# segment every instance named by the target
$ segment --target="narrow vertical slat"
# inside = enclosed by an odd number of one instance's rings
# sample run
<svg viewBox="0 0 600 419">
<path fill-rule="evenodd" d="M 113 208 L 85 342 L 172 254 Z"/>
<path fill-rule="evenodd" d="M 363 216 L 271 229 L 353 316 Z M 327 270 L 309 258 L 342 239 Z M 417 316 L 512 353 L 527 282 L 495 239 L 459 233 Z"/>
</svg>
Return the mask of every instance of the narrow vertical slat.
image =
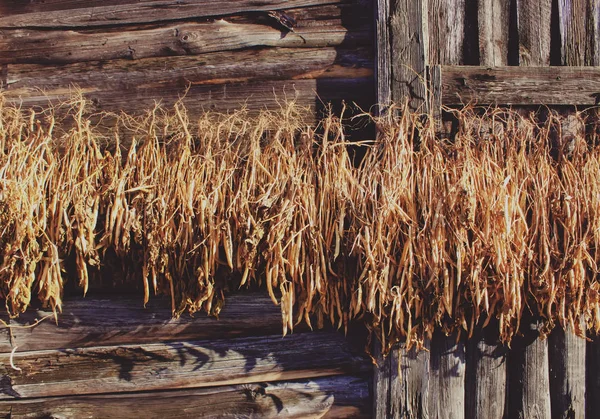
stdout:
<svg viewBox="0 0 600 419">
<path fill-rule="evenodd" d="M 392 417 L 407 418 L 430 418 L 428 406 L 430 373 L 429 369 L 430 361 L 429 343 L 426 341 L 424 349 L 418 351 L 413 348 L 409 350 L 403 347 L 397 350 L 397 354 L 392 361 L 392 368 L 396 368 L 397 372 L 396 379 L 392 381 L 391 387 Z"/>
<path fill-rule="evenodd" d="M 531 66 L 550 66 L 551 34 L 552 4 L 552 0 L 517 0 L 517 21 L 519 45 L 519 61 L 520 65 Z"/>
<path fill-rule="evenodd" d="M 589 17 L 588 26 L 588 34 L 589 40 L 588 42 L 591 47 L 590 56 L 590 61 L 591 65 L 596 66 L 600 66 L 600 0 L 590 0 L 590 6 L 591 10 L 588 16 Z"/>
<path fill-rule="evenodd" d="M 376 42 L 375 55 L 376 59 L 375 72 L 376 95 L 377 93 L 376 101 L 380 108 L 380 112 L 391 103 L 392 99 L 391 94 L 391 66 L 390 43 L 390 36 L 388 23 L 389 21 L 389 0 L 377 0 L 375 8 L 375 28 Z"/>
<path fill-rule="evenodd" d="M 465 345 L 463 341 L 456 341 L 456 336 L 445 336 L 440 331 L 436 331 L 431 342 L 430 367 L 429 406 L 429 412 L 432 418 L 440 418 L 457 419 L 465 417 L 465 380 L 466 364 Z"/>
<path fill-rule="evenodd" d="M 429 27 L 429 65 L 460 65 L 464 63 L 463 57 L 465 28 L 466 18 L 471 18 L 465 16 L 465 0 L 429 0 L 428 8 L 429 16 L 428 29 Z"/>
<path fill-rule="evenodd" d="M 565 331 L 558 326 L 552 332 L 548 340 L 550 368 L 550 386 L 552 417 L 562 419 L 585 419 L 585 373 L 586 341 L 576 335 L 570 330 Z"/>
<path fill-rule="evenodd" d="M 377 364 L 374 368 L 373 379 L 373 419 L 387 419 L 390 415 L 390 399 L 391 361 L 393 354 L 390 354 L 387 358 L 383 359 L 381 348 L 381 343 L 377 340 L 374 345 L 374 350 L 373 354 Z"/>
<path fill-rule="evenodd" d="M 477 329 L 468 344 L 467 349 L 466 392 L 465 396 L 466 402 L 466 418 L 504 418 L 506 413 L 507 361 L 507 348 L 498 341 L 497 327 L 488 326 L 484 329 Z"/>
<path fill-rule="evenodd" d="M 397 103 L 402 103 L 408 99 L 411 109 L 425 112 L 427 100 L 427 84 L 426 69 L 428 62 L 428 23 L 427 0 L 396 0 L 391 4 L 390 13 L 391 69 L 392 76 L 391 81 L 392 100 Z"/>
<path fill-rule="evenodd" d="M 508 383 L 509 391 L 508 418 L 551 418 L 551 405 L 549 393 L 548 342 L 539 337 L 540 322 L 523 320 L 521 329 L 524 335 L 513 340 L 512 348 L 509 354 L 509 360 L 508 369 L 509 379 Z"/>
<path fill-rule="evenodd" d="M 505 0 L 478 0 L 479 45 L 480 61 L 480 65 L 493 67 L 507 65 L 510 21 L 510 2 Z"/>
<path fill-rule="evenodd" d="M 587 17 L 593 7 L 594 0 L 558 0 L 558 15 L 559 29 L 561 40 L 561 64 L 569 66 L 583 66 L 592 64 L 592 40 L 588 35 L 590 28 L 587 23 L 592 21 Z"/>
</svg>

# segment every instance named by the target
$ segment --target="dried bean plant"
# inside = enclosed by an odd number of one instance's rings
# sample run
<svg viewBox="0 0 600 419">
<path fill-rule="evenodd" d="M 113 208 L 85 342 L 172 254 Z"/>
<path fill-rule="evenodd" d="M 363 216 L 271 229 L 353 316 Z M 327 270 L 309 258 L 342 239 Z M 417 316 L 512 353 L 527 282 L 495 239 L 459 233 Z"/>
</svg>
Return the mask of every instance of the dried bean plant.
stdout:
<svg viewBox="0 0 600 419">
<path fill-rule="evenodd" d="M 314 125 L 305 122 L 309 112 L 289 102 L 279 110 L 252 114 L 243 109 L 229 114 L 206 113 L 192 120 L 180 102 L 170 109 L 156 107 L 143 116 L 105 115 L 113 128 L 95 126 L 98 115 L 88 115 L 84 98 L 76 97 L 62 108 L 61 124 L 52 108 L 41 113 L 15 107 L 0 99 L 0 292 L 12 317 L 26 310 L 34 294 L 58 314 L 66 281 L 77 281 L 84 295 L 108 265 L 116 261 L 126 272 L 126 280 L 141 287 L 144 303 L 154 294 L 169 295 L 174 316 L 201 310 L 218 316 L 228 290 L 260 286 L 281 309 L 284 335 L 301 322 L 321 328 L 326 322 L 344 330 L 352 320 L 363 320 L 387 350 L 400 339 L 419 347 L 437 326 L 448 332 L 472 333 L 476 326 L 494 322 L 503 341 L 510 342 L 525 311 L 544 317 L 548 331 L 557 324 L 585 335 L 580 320 L 591 330 L 600 331 L 600 287 L 597 276 L 600 259 L 600 145 L 580 128 L 591 123 L 576 112 L 567 127 L 548 110 L 544 117 L 501 109 L 479 111 L 469 108 L 453 111 L 457 130 L 450 140 L 438 137 L 432 119 L 400 109 L 373 120 L 378 130 L 377 139 L 357 145 L 365 152 L 360 162 L 352 159 L 340 115 L 330 114 Z"/>
</svg>

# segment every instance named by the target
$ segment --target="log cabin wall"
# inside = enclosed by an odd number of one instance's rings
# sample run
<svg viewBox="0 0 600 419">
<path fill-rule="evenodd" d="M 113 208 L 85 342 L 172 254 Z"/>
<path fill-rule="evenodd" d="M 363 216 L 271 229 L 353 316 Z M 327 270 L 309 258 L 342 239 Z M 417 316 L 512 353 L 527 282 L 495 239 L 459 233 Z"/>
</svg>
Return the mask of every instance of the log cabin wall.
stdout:
<svg viewBox="0 0 600 419">
<path fill-rule="evenodd" d="M 27 106 L 44 105 L 51 101 L 67 99 L 75 85 L 93 102 L 95 110 L 137 113 L 151 108 L 158 99 L 167 107 L 186 94 L 185 103 L 192 113 L 206 110 L 225 111 L 246 106 L 253 110 L 278 107 L 280 101 L 295 99 L 299 105 L 318 109 L 325 103 L 356 102 L 367 108 L 373 103 L 373 68 L 372 3 L 367 0 L 222 1 L 202 0 L 179 1 L 169 0 L 103 1 L 74 0 L 18 1 L 1 0 L 0 5 L 0 64 L 1 84 L 7 98 Z"/>
</svg>

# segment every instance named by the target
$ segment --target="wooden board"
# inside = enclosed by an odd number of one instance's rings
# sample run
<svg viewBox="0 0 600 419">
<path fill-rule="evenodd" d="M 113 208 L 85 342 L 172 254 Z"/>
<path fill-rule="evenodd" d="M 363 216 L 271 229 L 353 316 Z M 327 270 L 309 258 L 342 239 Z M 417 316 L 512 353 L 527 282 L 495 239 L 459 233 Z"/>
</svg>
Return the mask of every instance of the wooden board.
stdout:
<svg viewBox="0 0 600 419">
<path fill-rule="evenodd" d="M 428 8 L 429 50 L 428 55 L 429 61 L 429 65 L 441 64 L 442 65 L 457 65 L 464 64 L 463 54 L 464 50 L 465 34 L 465 26 L 467 18 L 465 15 L 465 0 L 428 0 Z"/>
<path fill-rule="evenodd" d="M 253 12 L 264 12 L 344 3 L 342 1 L 328 0 L 268 0 L 259 2 L 247 0 L 230 0 L 222 2 L 211 0 L 140 0 L 136 1 L 100 0 L 59 0 L 28 2 L 16 2 L 12 0 L 1 0 L 0 5 L 0 28 L 40 28 L 114 26 L 118 25 L 148 23 L 170 20 L 192 19 L 225 16 Z"/>
<path fill-rule="evenodd" d="M 517 19 L 519 47 L 519 64 L 523 66 L 550 66 L 551 44 L 552 0 L 517 0 Z"/>
<path fill-rule="evenodd" d="M 435 418 L 448 418 L 457 419 L 465 417 L 465 381 L 466 363 L 465 344 L 463 340 L 457 341 L 456 336 L 446 336 L 440 331 L 435 331 L 431 343 L 429 395 L 429 416 Z"/>
<path fill-rule="evenodd" d="M 179 340 L 189 340 L 208 339 L 218 336 L 222 338 L 263 334 L 277 334 L 282 332 L 280 307 L 274 305 L 267 295 L 251 293 L 228 296 L 218 319 L 199 312 L 194 318 L 184 313 L 179 319 L 172 319 L 170 299 L 151 298 L 146 308 L 143 307 L 143 296 L 129 297 L 81 298 L 65 300 L 63 306 L 64 312 L 59 315 L 57 325 L 51 317 L 31 328 L 21 328 L 18 326 L 31 325 L 37 320 L 48 317 L 52 311 L 32 308 L 18 318 L 10 321 L 14 342 L 20 352 L 96 346 L 101 345 L 141 344 Z M 8 332 L 4 327 L 0 334 L 0 352 L 9 353 L 12 349 Z"/>
<path fill-rule="evenodd" d="M 571 330 L 565 331 L 559 326 L 554 329 L 548 339 L 550 370 L 550 392 L 553 418 L 570 419 L 585 419 L 585 400 L 586 384 L 585 380 L 586 368 L 586 343 L 585 339 L 578 337 Z M 582 321 L 581 326 L 585 327 Z"/>
<path fill-rule="evenodd" d="M 571 105 L 592 106 L 600 99 L 600 68 L 588 67 L 540 67 L 536 68 L 520 67 L 504 67 L 494 68 L 443 66 L 441 70 L 442 76 L 442 100 L 444 105 L 467 103 L 476 103 L 482 105 L 492 104 L 515 105 L 530 105 L 535 104 L 556 105 L 567 104 Z"/>
<path fill-rule="evenodd" d="M 162 22 L 158 25 L 117 28 L 56 30 L 12 29 L 0 30 L 0 64 L 19 63 L 42 63 L 63 64 L 76 62 L 121 59 L 137 60 L 141 58 L 201 54 L 222 51 L 231 51 L 249 48 L 271 47 L 302 48 L 371 45 L 371 20 L 359 17 L 347 18 L 348 12 L 360 12 L 356 8 L 352 9 L 330 6 L 316 8 L 300 9 L 294 14 L 298 22 L 293 33 L 270 18 L 240 18 L 230 17 L 202 22 Z"/>
<path fill-rule="evenodd" d="M 466 418 L 502 418 L 506 416 L 507 386 L 507 357 L 508 349 L 498 341 L 497 325 L 491 325 L 484 329 L 477 329 L 468 344 L 467 351 L 465 392 Z"/>
<path fill-rule="evenodd" d="M 14 364 L 20 371 L 14 370 L 9 363 L 10 354 L 1 355 L 0 374 L 4 375 L 1 399 L 43 397 L 171 389 L 196 388 L 249 383 L 265 381 L 284 381 L 370 371 L 370 362 L 361 354 L 353 353 L 342 334 L 335 332 L 314 332 L 296 334 L 283 338 L 279 335 L 216 340 L 186 341 L 140 345 L 100 346 L 85 348 L 24 352 L 17 351 L 12 358 Z"/>
<path fill-rule="evenodd" d="M 427 95 L 427 84 L 426 67 L 428 63 L 429 42 L 428 37 L 427 19 L 428 13 L 427 8 L 428 0 L 399 0 L 392 3 L 389 18 L 389 27 L 391 43 L 390 73 L 392 101 L 402 104 L 407 100 L 412 110 L 426 111 Z"/>
<path fill-rule="evenodd" d="M 163 419 L 167 411 L 169 417 L 296 417 L 342 417 L 365 418 L 369 416 L 371 402 L 367 378 L 358 376 L 336 376 L 299 381 L 262 383 L 202 389 L 138 393 L 13 400 L 0 402 L 0 417 L 9 416 L 21 418 L 57 417 L 64 419 L 90 417 L 131 418 L 136 417 Z"/>
<path fill-rule="evenodd" d="M 508 52 L 510 20 L 510 2 L 503 0 L 480 0 L 478 3 L 478 26 L 480 65 L 485 66 L 503 66 L 508 64 Z"/>
</svg>

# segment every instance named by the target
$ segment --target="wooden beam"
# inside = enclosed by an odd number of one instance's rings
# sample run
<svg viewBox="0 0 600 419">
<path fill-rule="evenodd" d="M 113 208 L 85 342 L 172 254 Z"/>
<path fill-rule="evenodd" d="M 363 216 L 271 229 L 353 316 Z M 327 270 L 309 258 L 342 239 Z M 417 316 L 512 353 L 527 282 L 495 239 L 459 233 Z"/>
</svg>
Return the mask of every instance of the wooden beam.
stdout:
<svg viewBox="0 0 600 419">
<path fill-rule="evenodd" d="M 510 2 L 505 0 L 478 0 L 478 7 L 479 50 L 480 60 L 480 65 L 487 66 L 503 66 L 508 64 L 508 48 L 510 21 Z"/>
<path fill-rule="evenodd" d="M 161 341 L 208 339 L 218 335 L 223 338 L 267 334 L 277 334 L 282 332 L 280 308 L 274 305 L 268 296 L 254 293 L 228 296 L 218 319 L 199 312 L 194 318 L 186 314 L 177 319 L 172 319 L 170 299 L 152 298 L 144 309 L 142 296 L 137 297 L 84 298 L 66 299 L 63 306 L 65 311 L 58 316 L 58 325 L 53 321 L 51 310 L 31 308 L 17 319 L 10 320 L 14 342 L 11 346 L 7 329 L 2 329 L 0 336 L 0 353 L 10 353 L 14 345 L 21 352 L 104 345 L 143 344 Z M 22 326 L 34 325 L 37 320 L 47 318 L 36 326 L 24 328 Z"/>
<path fill-rule="evenodd" d="M 299 381 L 259 383 L 202 389 L 102 395 L 68 396 L 39 399 L 23 399 L 0 402 L 0 417 L 9 416 L 23 418 L 56 417 L 70 417 L 74 418 L 93 417 L 127 418 L 138 417 L 163 419 L 166 411 L 170 417 L 327 417 L 368 417 L 371 402 L 367 379 L 359 376 L 336 376 Z"/>
<path fill-rule="evenodd" d="M 598 103 L 600 95 L 600 68 L 594 67 L 499 67 L 495 68 L 444 66 L 441 68 L 442 90 L 442 100 L 444 105 L 475 103 L 482 105 L 494 104 L 511 105 L 533 105 L 537 104 L 554 105 L 571 105 L 592 106 Z"/>
<path fill-rule="evenodd" d="M 0 64 L 22 63 L 43 64 L 63 64 L 87 61 L 104 61 L 116 59 L 138 60 L 142 58 L 204 54 L 214 52 L 264 47 L 301 48 L 311 48 L 371 45 L 370 22 L 358 22 L 357 26 L 350 26 L 342 21 L 340 8 L 326 8 L 316 10 L 308 9 L 293 33 L 267 21 L 259 22 L 247 19 L 229 18 L 200 23 L 192 22 L 167 22 L 157 27 L 129 27 L 125 30 L 104 29 L 98 30 L 48 30 L 18 29 L 2 31 L 0 38 Z"/>
<path fill-rule="evenodd" d="M 17 2 L 10 0 L 1 0 L 0 5 L 0 28 L 86 28 L 98 26 L 112 26 L 160 22 L 170 20 L 193 19 L 225 16 L 255 12 L 264 12 L 344 3 L 342 1 L 328 0 L 267 0 L 258 2 L 249 0 L 230 0 L 223 2 L 217 2 L 213 0 L 190 0 L 182 1 L 166 0 L 116 1 L 90 0 L 58 0 L 39 2 Z"/>
<path fill-rule="evenodd" d="M 522 66 L 550 66 L 551 40 L 552 0 L 516 0 L 517 4 L 517 18 L 519 49 L 519 64 Z"/>
<path fill-rule="evenodd" d="M 392 2 L 389 19 L 389 25 L 391 48 L 390 66 L 391 70 L 391 98 L 396 103 L 403 103 L 408 100 L 410 108 L 423 112 L 427 111 L 426 103 L 428 98 L 426 69 L 428 62 L 429 43 L 428 34 L 428 0 L 399 0 Z"/>
<path fill-rule="evenodd" d="M 391 50 L 389 26 L 389 17 L 390 9 L 389 0 L 377 0 L 375 10 L 375 30 L 376 42 L 375 55 L 376 55 L 375 64 L 376 103 L 380 106 L 380 113 L 388 106 L 392 103 L 392 97 L 391 88 L 392 84 L 391 77 Z"/>
<path fill-rule="evenodd" d="M 101 346 L 86 348 L 21 352 L 0 355 L 0 372 L 3 376 L 3 393 L 0 399 L 31 398 L 141 391 L 155 391 L 169 389 L 198 388 L 259 382 L 284 381 L 355 373 L 364 373 L 370 370 L 370 362 L 362 354 L 354 353 L 342 334 L 335 332 L 310 332 L 291 335 L 284 338 L 280 335 L 200 341 L 182 341 L 141 345 Z M 11 368 L 11 361 L 18 369 Z"/>
<path fill-rule="evenodd" d="M 435 418 L 454 418 L 459 419 L 465 417 L 465 379 L 466 363 L 465 344 L 463 340 L 457 341 L 456 336 L 446 336 L 438 329 L 434 334 L 431 342 L 429 396 L 429 416 Z"/>
<path fill-rule="evenodd" d="M 464 64 L 463 58 L 465 35 L 465 25 L 467 21 L 465 14 L 465 4 L 466 0 L 428 0 L 428 26 L 429 31 L 428 36 L 429 40 L 428 63 L 430 65 L 440 64 L 441 65 L 459 65 Z"/>
</svg>

